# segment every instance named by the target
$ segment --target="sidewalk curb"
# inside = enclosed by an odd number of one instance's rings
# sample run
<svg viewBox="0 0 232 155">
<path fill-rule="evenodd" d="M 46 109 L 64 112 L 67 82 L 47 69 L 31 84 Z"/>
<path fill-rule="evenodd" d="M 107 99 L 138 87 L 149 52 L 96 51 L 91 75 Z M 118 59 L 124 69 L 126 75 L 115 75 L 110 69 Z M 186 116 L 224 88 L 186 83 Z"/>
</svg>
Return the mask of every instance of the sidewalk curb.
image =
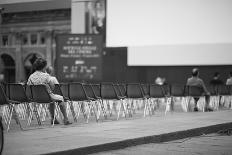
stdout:
<svg viewBox="0 0 232 155">
<path fill-rule="evenodd" d="M 112 150 L 121 149 L 128 147 L 145 144 L 152 143 L 160 143 L 175 140 L 182 139 L 190 137 L 199 136 L 205 134 L 215 133 L 221 130 L 226 130 L 224 129 L 232 128 L 232 122 L 228 123 L 226 123 L 214 125 L 186 130 L 173 132 L 158 135 L 154 135 L 143 137 L 137 138 L 124 140 L 115 142 L 96 145 L 68 150 L 56 152 L 49 153 L 43 155 L 83 155 L 88 154 L 95 153 Z"/>
</svg>

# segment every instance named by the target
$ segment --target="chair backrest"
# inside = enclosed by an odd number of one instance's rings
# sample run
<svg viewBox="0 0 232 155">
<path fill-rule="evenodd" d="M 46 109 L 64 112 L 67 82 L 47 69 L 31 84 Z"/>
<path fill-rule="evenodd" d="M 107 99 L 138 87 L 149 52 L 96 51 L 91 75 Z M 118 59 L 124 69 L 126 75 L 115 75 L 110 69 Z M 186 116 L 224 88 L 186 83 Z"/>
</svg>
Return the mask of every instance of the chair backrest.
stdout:
<svg viewBox="0 0 232 155">
<path fill-rule="evenodd" d="M 59 85 L 62 93 L 64 97 L 68 98 L 69 94 L 69 84 L 67 83 L 60 83 Z"/>
<path fill-rule="evenodd" d="M 126 91 L 127 95 L 125 95 L 129 98 L 143 98 L 144 96 L 143 91 L 140 84 L 138 83 L 128 83 L 126 86 Z"/>
<path fill-rule="evenodd" d="M 197 97 L 201 97 L 203 95 L 204 91 L 202 87 L 198 86 L 188 86 L 188 96 Z"/>
<path fill-rule="evenodd" d="M 63 93 L 61 89 L 60 84 L 55 84 L 54 88 L 53 93 L 56 94 L 63 96 Z"/>
<path fill-rule="evenodd" d="M 32 100 L 33 96 L 32 97 L 31 85 L 26 85 L 25 88 L 25 92 L 28 99 Z"/>
<path fill-rule="evenodd" d="M 12 100 L 20 102 L 29 102 L 28 98 L 25 91 L 24 85 L 17 83 L 8 83 L 8 86 L 7 84 L 9 94 L 8 95 L 10 96 L 8 96 L 10 100 Z"/>
<path fill-rule="evenodd" d="M 231 89 L 229 85 L 219 85 L 218 88 L 218 94 L 221 95 L 231 95 L 230 89 Z"/>
<path fill-rule="evenodd" d="M 219 92 L 218 91 L 219 86 L 217 85 L 209 85 L 207 86 L 206 86 L 209 92 L 211 93 L 209 94 L 213 96 L 214 95 L 218 95 Z"/>
<path fill-rule="evenodd" d="M 116 92 L 118 96 L 124 96 L 120 89 L 119 84 L 113 84 Z"/>
<path fill-rule="evenodd" d="M 141 84 L 141 89 L 142 87 L 143 92 L 145 95 L 149 95 L 150 94 L 149 90 L 150 92 L 149 84 Z"/>
<path fill-rule="evenodd" d="M 94 98 L 95 100 L 96 96 L 91 85 L 92 84 L 83 84 L 83 86 L 88 97 L 93 98 Z"/>
<path fill-rule="evenodd" d="M 4 105 L 8 104 L 8 99 L 5 93 L 5 91 L 2 85 L 0 85 L 0 105 Z"/>
<path fill-rule="evenodd" d="M 69 86 L 69 96 L 70 100 L 79 101 L 89 100 L 88 99 L 88 97 L 86 93 L 82 83 L 70 83 Z"/>
<path fill-rule="evenodd" d="M 52 100 L 47 90 L 47 87 L 44 85 L 30 85 L 31 90 L 32 94 L 32 97 L 34 98 L 32 98 L 34 102 L 41 103 L 48 103 L 52 102 Z"/>
<path fill-rule="evenodd" d="M 149 96 L 155 98 L 161 98 L 165 97 L 165 91 L 162 85 L 152 84 L 150 86 L 150 92 Z"/>
<path fill-rule="evenodd" d="M 6 96 L 7 96 L 7 83 L 3 82 L 0 82 L 1 87 L 2 85 L 3 91 L 4 91 Z"/>
<path fill-rule="evenodd" d="M 92 84 L 92 87 L 94 92 L 97 97 L 100 97 L 101 95 L 101 87 L 100 89 L 101 85 L 99 84 Z"/>
<path fill-rule="evenodd" d="M 119 88 L 122 94 L 122 96 L 126 96 L 126 85 L 124 84 L 119 84 Z"/>
<path fill-rule="evenodd" d="M 117 94 L 114 86 L 113 83 L 101 83 L 101 88 L 100 86 L 101 90 L 100 93 L 101 91 L 101 98 L 104 99 L 118 99 L 118 95 Z"/>
<path fill-rule="evenodd" d="M 180 97 L 182 97 L 186 95 L 186 86 L 185 85 L 177 84 L 172 84 L 170 87 L 170 92 L 171 96 Z"/>
</svg>

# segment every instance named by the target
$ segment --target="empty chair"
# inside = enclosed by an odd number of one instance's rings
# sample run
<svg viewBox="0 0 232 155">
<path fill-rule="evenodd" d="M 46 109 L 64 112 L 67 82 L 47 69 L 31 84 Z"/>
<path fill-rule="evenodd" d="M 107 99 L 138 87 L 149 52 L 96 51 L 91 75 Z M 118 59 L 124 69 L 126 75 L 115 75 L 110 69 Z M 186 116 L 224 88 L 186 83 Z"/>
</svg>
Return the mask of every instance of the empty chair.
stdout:
<svg viewBox="0 0 232 155">
<path fill-rule="evenodd" d="M 103 102 L 101 98 L 102 97 L 97 96 L 95 93 L 91 84 L 83 84 L 83 86 L 87 95 L 91 100 L 95 102 L 96 103 L 92 103 L 95 104 L 94 107 L 95 109 L 96 107 L 96 111 L 97 117 L 99 120 L 101 113 L 106 119 L 107 117 L 106 112 L 104 107 Z"/>
<path fill-rule="evenodd" d="M 30 125 L 34 113 L 37 120 L 38 124 L 40 124 L 40 120 L 38 118 L 39 116 L 38 111 L 33 107 L 35 106 L 32 101 L 32 97 L 30 88 L 19 83 L 10 83 L 6 86 L 8 87 L 8 91 L 9 99 L 22 103 L 20 104 L 21 108 L 17 110 L 20 110 L 20 116 L 25 120 L 28 115 L 28 123 L 26 124 Z M 28 96 L 27 94 L 25 89 L 28 89 Z"/>
<path fill-rule="evenodd" d="M 151 84 L 150 87 L 150 95 L 149 93 L 150 99 L 152 102 L 151 107 L 153 112 L 157 106 L 158 108 L 160 103 L 160 101 L 164 101 L 166 102 L 166 106 L 165 115 L 168 110 L 169 112 L 169 108 L 171 108 L 171 99 L 167 97 L 170 97 L 170 93 L 169 90 L 168 85 L 163 85 Z M 167 88 L 164 88 L 165 87 Z M 160 100 L 161 99 L 163 100 Z"/>
<path fill-rule="evenodd" d="M 75 101 L 78 102 L 77 107 L 77 119 L 79 116 L 81 111 L 83 113 L 84 119 L 85 117 L 87 124 L 89 119 L 91 113 L 94 112 L 94 114 L 97 122 L 99 119 L 96 112 L 96 108 L 94 102 L 92 101 L 94 100 L 89 97 L 88 97 L 86 92 L 84 88 L 82 83 L 70 83 L 69 86 L 69 98 L 71 102 Z M 75 104 L 74 105 L 75 107 Z"/>
<path fill-rule="evenodd" d="M 121 83 L 117 85 L 119 85 L 119 88 L 122 94 L 122 96 L 126 96 L 126 85 Z"/>
<path fill-rule="evenodd" d="M 176 98 L 180 98 L 181 106 L 183 111 L 187 112 L 188 106 L 187 108 L 188 103 L 186 99 L 187 91 L 186 87 L 185 85 L 177 84 L 172 84 L 170 87 L 170 96 L 171 94 L 173 104 L 175 104 Z"/>
<path fill-rule="evenodd" d="M 144 117 L 145 117 L 148 109 L 150 115 L 151 110 L 150 103 L 148 99 L 148 96 L 144 95 L 143 91 L 140 84 L 138 83 L 128 83 L 126 86 L 126 95 L 129 100 L 128 101 L 130 106 L 133 111 L 136 111 L 134 110 L 139 108 L 137 107 L 141 108 L 144 107 Z M 142 101 L 142 105 L 140 104 L 141 102 L 134 102 L 136 101 Z"/>
<path fill-rule="evenodd" d="M 141 84 L 141 87 L 143 91 L 144 95 L 145 95 L 149 96 L 150 92 L 149 93 L 150 89 L 149 84 Z"/>
<path fill-rule="evenodd" d="M 1 84 L 0 86 L 0 105 L 3 110 L 2 115 L 3 115 L 3 119 L 4 119 L 7 126 L 7 131 L 9 131 L 11 122 L 13 116 L 14 114 L 14 119 L 15 119 L 17 124 L 19 124 L 20 128 L 23 130 L 19 117 L 18 112 L 16 108 L 16 106 L 20 105 L 21 103 L 16 101 L 10 100 L 9 99 L 6 95 L 3 87 L 2 86 Z"/>
<path fill-rule="evenodd" d="M 30 105 L 29 105 L 31 102 L 27 96 L 25 90 L 24 86 L 22 84 L 18 83 L 9 83 L 7 84 L 8 92 L 8 96 L 10 100 L 13 100 L 21 103 L 19 108 L 20 114 L 21 118 L 26 119 L 28 113 L 29 114 L 31 112 L 30 109 Z"/>
<path fill-rule="evenodd" d="M 121 108 L 123 110 L 123 114 L 126 118 L 127 110 L 126 104 L 124 98 L 125 100 L 125 98 L 118 95 L 113 84 L 114 83 L 101 83 L 101 97 L 106 103 L 105 105 L 107 110 L 108 108 L 109 110 L 110 115 L 112 115 L 112 111 L 114 106 L 117 114 L 117 119 L 118 121 L 121 112 Z M 110 101 L 113 101 L 112 105 L 111 103 L 110 105 Z M 117 103 L 114 102 L 116 101 Z M 118 101 L 120 102 L 117 102 Z"/>
<path fill-rule="evenodd" d="M 100 84 L 91 84 L 95 95 L 98 97 L 101 97 L 100 90 L 101 92 L 100 88 Z"/>
</svg>

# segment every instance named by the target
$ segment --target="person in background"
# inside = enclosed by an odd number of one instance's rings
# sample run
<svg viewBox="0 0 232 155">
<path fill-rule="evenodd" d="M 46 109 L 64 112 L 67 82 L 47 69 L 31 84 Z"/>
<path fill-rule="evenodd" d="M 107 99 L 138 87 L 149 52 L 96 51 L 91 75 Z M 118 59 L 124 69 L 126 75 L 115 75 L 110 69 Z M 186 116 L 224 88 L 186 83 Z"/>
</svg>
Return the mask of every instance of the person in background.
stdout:
<svg viewBox="0 0 232 155">
<path fill-rule="evenodd" d="M 202 88 L 203 90 L 203 95 L 205 95 L 206 101 L 206 108 L 205 106 L 206 111 L 213 111 L 211 110 L 213 109 L 209 108 L 209 104 L 210 94 L 207 89 L 202 79 L 200 78 L 199 77 L 199 69 L 197 68 L 193 68 L 192 73 L 192 77 L 188 78 L 187 81 L 186 85 L 189 86 L 198 86 Z M 197 103 L 199 99 L 200 98 L 194 98 L 195 104 L 194 111 L 198 111 L 197 104 Z"/>
<path fill-rule="evenodd" d="M 210 82 L 210 84 L 216 86 L 225 84 L 224 83 L 220 78 L 220 74 L 217 72 L 215 72 L 213 78 Z"/>
<path fill-rule="evenodd" d="M 27 83 L 29 85 L 38 85 L 42 84 L 46 85 L 47 90 L 50 96 L 53 100 L 57 100 L 61 102 L 59 103 L 60 109 L 64 117 L 64 124 L 67 125 L 71 124 L 68 120 L 65 104 L 63 96 L 58 95 L 53 93 L 51 87 L 55 88 L 54 87 L 54 84 L 51 79 L 51 77 L 45 70 L 47 65 L 47 61 L 45 59 L 41 58 L 37 58 L 33 64 L 33 68 L 35 69 L 35 72 L 29 76 Z M 55 106 L 54 104 L 50 104 L 49 106 L 49 110 L 51 115 L 51 124 L 54 118 L 54 110 Z M 55 117 L 55 121 L 54 124 L 59 124 L 58 120 Z"/>
<path fill-rule="evenodd" d="M 158 76 L 155 80 L 155 84 L 160 85 L 165 85 L 166 83 L 166 79 Z"/>
<path fill-rule="evenodd" d="M 46 69 L 46 71 L 50 76 L 50 82 L 53 84 L 49 86 L 53 89 L 51 90 L 55 90 L 54 89 L 55 84 L 59 84 L 58 80 L 57 79 L 54 75 L 54 70 L 52 66 L 48 66 Z"/>
<path fill-rule="evenodd" d="M 232 85 L 232 72 L 230 72 L 229 75 L 229 77 L 226 82 L 226 85 Z"/>
</svg>

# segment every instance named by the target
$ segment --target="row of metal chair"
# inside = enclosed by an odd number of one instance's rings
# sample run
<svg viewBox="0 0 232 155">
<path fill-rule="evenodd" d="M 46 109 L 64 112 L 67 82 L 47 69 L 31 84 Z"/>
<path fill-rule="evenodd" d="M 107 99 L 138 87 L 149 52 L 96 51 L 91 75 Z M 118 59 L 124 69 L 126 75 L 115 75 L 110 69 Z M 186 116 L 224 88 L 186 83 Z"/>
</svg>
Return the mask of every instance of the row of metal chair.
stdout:
<svg viewBox="0 0 232 155">
<path fill-rule="evenodd" d="M 204 97 L 202 88 L 196 86 L 172 85 L 142 84 L 138 83 L 118 84 L 107 82 L 108 83 L 93 84 L 77 83 L 62 83 L 58 85 L 55 85 L 53 92 L 62 96 L 68 104 L 67 108 L 68 114 L 71 114 L 76 123 L 81 112 L 88 123 L 90 115 L 94 115 L 97 122 L 102 115 L 105 119 L 113 114 L 114 110 L 117 115 L 117 119 L 119 119 L 120 115 L 127 117 L 132 117 L 133 113 L 135 113 L 136 109 L 143 108 L 143 116 L 154 114 L 157 104 L 154 99 L 161 98 L 165 98 L 166 106 L 173 102 L 172 98 L 177 97 L 184 97 L 184 111 L 189 111 L 189 106 L 190 98 L 195 97 Z M 49 104 L 55 104 L 55 117 L 61 117 L 59 107 L 59 101 L 53 101 L 48 93 L 45 85 L 30 85 L 32 86 L 10 83 L 0 88 L 0 105 L 1 103 L 3 117 L 7 125 L 7 130 L 9 130 L 10 123 L 13 115 L 19 125 L 22 129 L 19 119 L 19 117 L 27 118 L 28 123 L 26 124 L 30 125 L 33 117 L 35 117 L 39 125 L 41 125 L 43 120 L 49 115 L 48 108 Z M 208 88 L 214 100 L 214 103 L 219 103 L 219 96 L 232 96 L 231 86 L 219 85 L 221 86 L 209 86 Z M 133 101 L 140 100 L 140 106 Z M 54 118 L 53 120 L 53 126 L 54 124 Z"/>
</svg>

